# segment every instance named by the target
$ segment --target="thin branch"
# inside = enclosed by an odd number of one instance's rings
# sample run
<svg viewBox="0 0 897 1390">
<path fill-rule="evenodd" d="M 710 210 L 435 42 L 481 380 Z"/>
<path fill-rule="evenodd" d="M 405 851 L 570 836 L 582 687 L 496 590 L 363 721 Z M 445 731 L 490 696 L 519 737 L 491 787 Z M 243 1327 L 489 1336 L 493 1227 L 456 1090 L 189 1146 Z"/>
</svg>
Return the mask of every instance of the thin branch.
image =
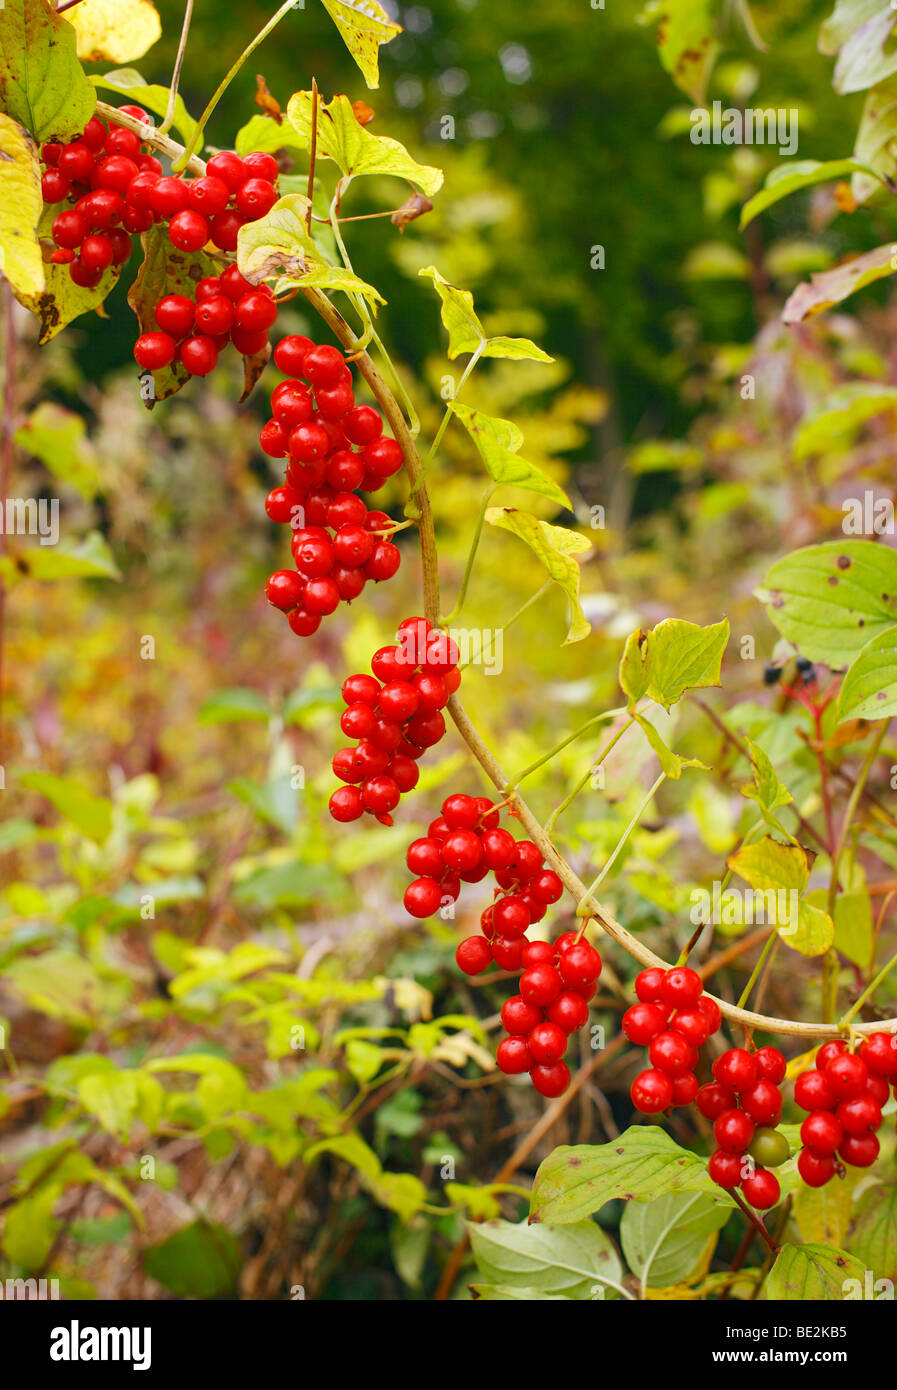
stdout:
<svg viewBox="0 0 897 1390">
<path fill-rule="evenodd" d="M 192 16 L 193 0 L 186 0 L 186 5 L 184 19 L 170 87 L 169 99 L 165 116 L 159 129 L 162 134 L 166 134 L 173 124 L 176 106 L 180 78 Z"/>
</svg>

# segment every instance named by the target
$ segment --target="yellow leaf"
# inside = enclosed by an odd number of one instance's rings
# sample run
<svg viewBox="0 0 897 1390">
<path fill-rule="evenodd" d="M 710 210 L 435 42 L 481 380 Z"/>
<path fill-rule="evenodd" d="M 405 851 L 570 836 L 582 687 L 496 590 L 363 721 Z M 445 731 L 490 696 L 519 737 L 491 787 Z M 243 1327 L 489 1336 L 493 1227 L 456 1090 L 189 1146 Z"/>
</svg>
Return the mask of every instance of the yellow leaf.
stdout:
<svg viewBox="0 0 897 1390">
<path fill-rule="evenodd" d="M 17 293 L 32 295 L 41 293 L 45 285 L 44 267 L 37 237 L 37 228 L 42 208 L 38 154 L 35 142 L 27 131 L 7 115 L 0 113 L 0 269 Z"/>
<path fill-rule="evenodd" d="M 488 524 L 507 530 L 524 540 L 540 560 L 552 580 L 560 586 L 567 596 L 570 607 L 570 622 L 564 645 L 581 640 L 587 636 L 591 629 L 582 609 L 580 597 L 580 568 L 573 556 L 590 549 L 590 542 L 577 532 L 542 521 L 529 513 L 512 508 L 499 508 L 486 509 L 485 519 Z"/>
<path fill-rule="evenodd" d="M 362 73 L 369 88 L 379 87 L 378 51 L 381 44 L 389 42 L 402 31 L 400 26 L 392 22 L 381 6 L 374 0 L 321 0 L 336 25 L 351 55 Z"/>
<path fill-rule="evenodd" d="M 77 55 L 83 61 L 93 62 L 110 61 L 123 64 L 141 58 L 162 34 L 160 16 L 150 0 L 82 0 L 79 4 L 64 13 L 64 18 L 72 24 L 77 34 Z"/>
<path fill-rule="evenodd" d="M 754 889 L 753 919 L 775 925 L 778 934 L 787 945 L 807 956 L 823 955 L 833 943 L 834 923 L 826 912 L 812 904 L 803 897 L 808 882 L 810 866 L 806 853 L 801 846 L 792 844 L 784 845 L 768 836 L 762 840 L 744 846 L 728 860 L 728 866 Z"/>
</svg>

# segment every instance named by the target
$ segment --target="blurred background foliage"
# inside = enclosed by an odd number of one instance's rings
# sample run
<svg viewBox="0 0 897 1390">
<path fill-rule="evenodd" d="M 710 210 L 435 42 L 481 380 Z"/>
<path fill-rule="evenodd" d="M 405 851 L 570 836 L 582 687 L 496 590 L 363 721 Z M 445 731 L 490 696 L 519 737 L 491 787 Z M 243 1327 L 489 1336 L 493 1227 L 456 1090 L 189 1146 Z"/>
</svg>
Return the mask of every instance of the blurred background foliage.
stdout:
<svg viewBox="0 0 897 1390">
<path fill-rule="evenodd" d="M 468 890 L 455 921 L 411 926 L 401 908 L 404 850 L 451 788 L 484 789 L 452 729 L 393 828 L 336 829 L 325 813 L 338 737 L 338 688 L 420 603 L 414 533 L 404 533 L 400 575 L 299 643 L 262 599 L 265 574 L 283 562 L 284 542 L 261 508 L 277 470 L 256 446 L 268 378 L 243 407 L 229 367 L 148 414 L 136 389 L 125 275 L 100 319 L 81 319 L 39 354 L 32 325 L 17 315 L 15 496 L 60 496 L 65 545 L 97 535 L 67 576 L 43 583 L 6 571 L 0 1007 L 6 1069 L 1 1098 L 5 1272 L 57 1274 L 66 1292 L 113 1297 L 199 1296 L 432 1297 L 466 1215 L 523 1214 L 523 1199 L 488 1186 L 543 1107 L 537 1096 L 495 1078 L 487 1043 L 507 984 L 459 980 L 451 956 L 482 907 Z M 556 364 L 482 363 L 464 399 L 521 424 L 525 456 L 565 483 L 593 550 L 582 573 L 591 637 L 563 650 L 564 597 L 547 592 L 505 633 L 503 673 L 465 675 L 465 704 L 507 770 L 516 773 L 593 713 L 620 703 L 616 669 L 626 634 L 670 616 L 733 623 L 716 723 L 689 701 L 664 729 L 669 740 L 715 769 L 668 784 L 602 890 L 616 915 L 669 959 L 687 940 L 690 889 L 717 876 L 751 819 L 740 790 L 750 773 L 726 726 L 764 745 L 807 817 L 819 808 L 803 714 L 761 683 L 776 637 L 752 593 L 773 557 L 838 532 L 848 491 L 892 484 L 893 450 L 887 415 L 833 438 L 822 454 L 794 462 L 795 435 L 845 380 L 893 380 L 894 307 L 874 289 L 845 312 L 785 331 L 776 311 L 801 276 L 887 236 L 894 220 L 878 207 L 838 218 L 821 193 L 781 204 L 743 239 L 737 211 L 779 158 L 771 151 L 692 146 L 685 105 L 658 63 L 650 17 L 637 23 L 636 6 L 437 0 L 400 9 L 406 33 L 381 53 L 381 89 L 367 94 L 324 10 L 309 0 L 248 63 L 214 116 L 208 139 L 225 147 L 252 113 L 257 72 L 280 102 L 310 83 L 372 104 L 375 126 L 447 175 L 433 212 L 400 235 L 387 219 L 348 226 L 354 268 L 389 300 L 379 322 L 432 438 L 448 363 L 434 295 L 416 272 L 428 263 L 473 292 L 488 331 L 532 335 Z M 849 154 L 861 99 L 836 97 L 814 38 L 827 4 L 771 0 L 752 9 L 769 51 L 757 52 L 734 16 L 709 97 L 800 110 L 801 159 Z M 560 843 L 583 874 L 602 864 L 656 773 L 652 755 L 632 732 L 557 826 Z M 482 476 L 465 436 L 448 431 L 433 486 L 447 607 L 461 578 Z M 492 531 L 481 546 L 463 622 L 488 628 L 507 621 L 544 583 L 539 565 L 514 538 Z M 194 114 L 271 5 L 214 6 L 198 1 L 181 91 Z M 545 1141 L 611 1138 L 628 1119 L 632 1057 L 616 1059 Z M 544 818 L 588 768 L 596 738 L 573 744 L 526 784 Z M 818 988 L 807 962 L 788 960 L 763 1001 L 772 1013 L 818 1013 Z M 147 80 L 168 83 L 182 13 L 176 0 L 159 0 L 166 35 L 137 65 Z M 748 953 L 716 977 L 719 992 L 736 999 L 754 957 Z M 611 988 L 596 1001 L 595 1021 L 612 1035 L 621 1004 Z M 868 931 L 842 962 L 847 984 L 875 949 Z M 897 869 L 897 835 L 884 823 L 880 855 Z M 278 328 L 315 331 L 295 304 Z M 405 488 L 398 480 L 382 505 L 399 516 Z M 353 191 L 352 214 L 385 206 Z M 756 399 L 742 400 L 743 373 L 756 377 Z M 465 1267 L 448 1291 L 466 1297 Z M 612 961 L 625 983 L 634 963 Z"/>
</svg>

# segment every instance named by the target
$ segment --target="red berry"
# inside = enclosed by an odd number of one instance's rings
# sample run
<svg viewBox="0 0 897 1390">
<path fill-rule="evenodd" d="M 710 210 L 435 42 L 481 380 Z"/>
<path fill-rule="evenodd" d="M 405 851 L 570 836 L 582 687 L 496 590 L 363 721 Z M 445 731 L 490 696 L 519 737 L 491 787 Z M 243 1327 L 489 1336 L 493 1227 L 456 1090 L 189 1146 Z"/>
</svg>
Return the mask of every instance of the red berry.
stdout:
<svg viewBox="0 0 897 1390">
<path fill-rule="evenodd" d="M 843 1132 L 841 1124 L 830 1111 L 812 1111 L 802 1123 L 800 1132 L 801 1140 L 805 1147 L 812 1148 L 816 1153 L 824 1156 L 833 1154 L 842 1142 Z"/>
<path fill-rule="evenodd" d="M 535 1089 L 547 1098 L 555 1098 L 561 1095 L 567 1089 L 570 1079 L 570 1073 L 567 1064 L 562 1061 L 558 1061 L 551 1065 L 537 1064 L 530 1069 L 530 1076 Z"/>
<path fill-rule="evenodd" d="M 241 215 L 248 220 L 257 220 L 266 214 L 277 201 L 278 195 L 271 182 L 260 178 L 249 178 L 240 187 L 236 196 L 236 206 Z"/>
<path fill-rule="evenodd" d="M 249 176 L 250 171 L 246 167 L 243 160 L 234 151 L 219 151 L 209 160 L 206 167 L 207 175 L 211 175 L 223 181 L 231 192 L 236 192 Z"/>
<path fill-rule="evenodd" d="M 719 1008 L 715 1000 L 706 995 L 702 995 L 696 1006 L 699 1011 L 703 1013 L 708 1022 L 710 1029 L 710 1035 L 714 1034 L 720 1028 L 722 1020 L 722 1016 Z"/>
<path fill-rule="evenodd" d="M 715 1183 L 724 1188 L 730 1190 L 738 1187 L 741 1183 L 742 1169 L 742 1160 L 739 1154 L 728 1152 L 722 1149 L 718 1149 L 708 1159 L 707 1170 L 710 1177 Z"/>
<path fill-rule="evenodd" d="M 540 1009 L 528 1003 L 518 994 L 507 999 L 501 1008 L 501 1021 L 507 1032 L 512 1035 L 527 1035 L 542 1019 L 542 1014 Z"/>
<path fill-rule="evenodd" d="M 336 386 L 344 377 L 346 366 L 342 353 L 337 349 L 329 345 L 314 346 L 307 352 L 304 362 L 304 375 L 310 380 L 314 387 L 329 390 Z"/>
<path fill-rule="evenodd" d="M 692 1072 L 688 1071 L 681 1075 L 673 1078 L 673 1105 L 678 1106 L 686 1106 L 693 1102 L 698 1091 L 698 1081 Z"/>
<path fill-rule="evenodd" d="M 666 973 L 662 987 L 663 1001 L 676 1008 L 685 1009 L 696 1006 L 702 994 L 703 988 L 701 977 L 693 970 L 687 967 L 675 967 Z"/>
<path fill-rule="evenodd" d="M 149 332 L 140 336 L 134 346 L 134 356 L 139 366 L 144 369 L 157 370 L 169 364 L 174 358 L 176 347 L 174 339 L 167 332 Z"/>
<path fill-rule="evenodd" d="M 782 1100 L 776 1085 L 762 1077 L 752 1087 L 742 1093 L 741 1102 L 744 1109 L 757 1124 L 775 1127 L 781 1118 L 782 1110 Z"/>
<path fill-rule="evenodd" d="M 449 795 L 444 801 L 442 807 L 442 813 L 448 825 L 454 829 L 472 829 L 477 825 L 480 813 L 475 798 L 462 793 Z"/>
<path fill-rule="evenodd" d="M 275 420 L 268 420 L 260 432 L 259 441 L 261 449 L 271 457 L 282 458 L 287 455 L 287 436 L 281 424 Z"/>
<path fill-rule="evenodd" d="M 155 306 L 154 315 L 158 327 L 176 339 L 184 338 L 193 328 L 195 309 L 194 303 L 186 296 L 177 294 L 163 296 Z"/>
<path fill-rule="evenodd" d="M 193 180 L 186 184 L 190 208 L 200 213 L 208 219 L 226 210 L 230 197 L 230 190 L 223 180 L 213 175 L 207 175 Z"/>
<path fill-rule="evenodd" d="M 409 914 L 417 918 L 423 918 L 433 915 L 441 905 L 443 896 L 440 884 L 433 879 L 426 877 L 420 877 L 409 884 L 405 891 L 404 898 L 404 905 Z"/>
<path fill-rule="evenodd" d="M 683 1075 L 690 1069 L 691 1053 L 689 1045 L 683 1037 L 670 1031 L 663 1031 L 653 1038 L 649 1046 L 649 1060 L 653 1066 L 673 1078 Z"/>
<path fill-rule="evenodd" d="M 334 791 L 330 798 L 329 805 L 330 814 L 332 818 L 340 822 L 349 822 L 359 818 L 363 813 L 364 808 L 361 794 L 358 788 L 353 786 L 343 786 Z"/>
<path fill-rule="evenodd" d="M 522 959 L 522 954 L 526 944 L 526 938 L 517 938 L 513 939 L 495 936 L 492 942 L 493 956 L 496 963 L 501 969 L 508 971 L 515 971 L 521 969 Z"/>
<path fill-rule="evenodd" d="M 103 274 L 102 269 L 89 267 L 84 264 L 80 257 L 75 257 L 70 264 L 70 277 L 74 283 L 83 288 L 95 288 L 101 281 Z"/>
<path fill-rule="evenodd" d="M 659 967 L 651 967 L 640 972 L 637 976 L 635 982 L 635 991 L 638 999 L 644 1003 L 659 1004 L 663 1001 L 663 982 L 667 971 Z"/>
<path fill-rule="evenodd" d="M 760 1077 L 776 1085 L 780 1084 L 785 1077 L 787 1066 L 785 1058 L 779 1050 L 770 1046 L 766 1046 L 757 1050 L 754 1056 Z"/>
<path fill-rule="evenodd" d="M 547 904 L 557 902 L 563 894 L 563 884 L 559 876 L 553 870 L 543 870 L 531 880 L 529 890 L 538 901 Z"/>
<path fill-rule="evenodd" d="M 57 162 L 58 169 L 72 181 L 82 183 L 92 176 L 94 169 L 94 154 L 89 145 L 83 141 L 75 141 L 61 149 Z"/>
<path fill-rule="evenodd" d="M 100 122 L 95 122 L 99 129 L 95 134 L 94 138 L 98 143 L 91 140 L 89 132 L 91 121 L 83 136 L 94 149 L 102 148 L 104 144 L 107 151 L 110 155 L 123 155 L 136 161 L 141 153 L 141 142 L 137 134 L 128 128 L 120 127 L 110 130 L 108 137 Z"/>
<path fill-rule="evenodd" d="M 511 896 L 502 899 L 494 905 L 493 916 L 495 927 L 499 934 L 506 937 L 516 937 L 524 934 L 531 922 L 530 912 L 520 896 Z M 471 835 L 474 840 L 478 839 L 473 832 L 454 832 L 446 839 L 445 844 L 455 835 L 462 834 Z"/>
<path fill-rule="evenodd" d="M 897 1074 L 897 1034 L 893 1033 L 876 1032 L 870 1035 L 861 1045 L 857 1054 L 866 1066 L 869 1073 L 876 1077 L 890 1077 Z"/>
<path fill-rule="evenodd" d="M 881 1107 L 870 1095 L 864 1094 L 858 1097 L 842 1100 L 835 1111 L 835 1116 L 847 1135 L 862 1137 L 868 1130 L 875 1130 L 880 1126 L 882 1119 Z"/>
<path fill-rule="evenodd" d="M 397 546 L 382 539 L 375 547 L 370 558 L 364 567 L 367 577 L 377 582 L 382 582 L 392 577 L 398 570 L 401 560 L 401 555 Z"/>
<path fill-rule="evenodd" d="M 363 459 L 367 470 L 382 480 L 394 475 L 401 469 L 404 460 L 401 447 L 395 439 L 382 435 L 364 448 Z"/>
<path fill-rule="evenodd" d="M 728 1051 L 714 1061 L 712 1071 L 714 1078 L 737 1092 L 749 1089 L 756 1083 L 758 1075 L 757 1064 L 752 1054 L 743 1049 L 736 1048 Z"/>
<path fill-rule="evenodd" d="M 359 701 L 374 706 L 379 698 L 380 684 L 374 677 L 360 673 L 347 677 L 343 684 L 341 692 L 345 703 L 355 703 Z"/>
<path fill-rule="evenodd" d="M 501 828 L 484 831 L 481 841 L 484 861 L 490 870 L 502 869 L 510 863 L 514 855 L 515 849 L 515 841 L 509 832 Z M 417 681 L 434 681 L 442 678 L 423 676 L 413 678 Z"/>
<path fill-rule="evenodd" d="M 334 612 L 339 604 L 339 591 L 331 576 L 322 576 L 309 579 L 305 585 L 304 598 L 305 605 L 311 612 L 328 615 Z"/>
<path fill-rule="evenodd" d="M 504 1039 L 499 1044 L 496 1051 L 496 1061 L 498 1066 L 505 1074 L 515 1075 L 530 1071 L 533 1064 L 525 1039 L 515 1036 Z"/>
<path fill-rule="evenodd" d="M 481 936 L 471 936 L 460 943 L 457 948 L 455 956 L 456 962 L 464 974 L 475 975 L 482 973 L 492 962 L 492 953 L 488 942 Z"/>
<path fill-rule="evenodd" d="M 410 744 L 422 749 L 436 745 L 445 734 L 445 719 L 438 711 L 425 716 L 418 714 L 408 724 L 406 730 L 406 736 Z"/>
<path fill-rule="evenodd" d="M 701 1086 L 696 1095 L 696 1103 L 699 1111 L 704 1118 L 712 1121 L 718 1118 L 724 1111 L 735 1108 L 735 1094 L 730 1088 L 719 1082 L 712 1082 Z"/>
<path fill-rule="evenodd" d="M 243 157 L 243 170 L 247 177 L 264 179 L 272 183 L 276 181 L 279 175 L 279 167 L 277 161 L 271 154 L 264 152 L 252 152 Z"/>
<path fill-rule="evenodd" d="M 560 974 L 566 984 L 574 988 L 587 987 L 597 980 L 601 971 L 601 956 L 586 940 L 581 940 L 562 954 L 559 965 Z"/>
<path fill-rule="evenodd" d="M 482 854 L 479 838 L 474 832 L 467 830 L 453 830 L 442 843 L 442 853 L 445 864 L 454 872 L 463 873 L 476 869 L 480 863 Z M 512 936 L 516 933 L 511 931 L 506 917 L 500 915 L 496 908 L 495 921 L 497 930 L 504 936 Z M 523 929 L 529 924 L 529 918 L 527 914 Z M 497 908 L 504 905 L 500 903 Z"/>
<path fill-rule="evenodd" d="M 343 422 L 343 428 L 350 442 L 363 448 L 373 442 L 382 435 L 383 422 L 379 412 L 367 405 L 356 405 L 348 411 Z"/>
<path fill-rule="evenodd" d="M 236 211 L 229 209 L 212 217 L 210 221 L 210 238 L 216 247 L 224 251 L 232 252 L 237 250 L 239 229 L 244 225 L 242 216 Z"/>
<path fill-rule="evenodd" d="M 744 1179 L 741 1186 L 744 1197 L 755 1209 L 764 1210 L 775 1206 L 781 1198 L 781 1192 L 780 1185 L 775 1175 L 767 1169 L 757 1168 L 751 1176 Z"/>
<path fill-rule="evenodd" d="M 828 1110 L 833 1109 L 836 1103 L 836 1097 L 827 1078 L 824 1073 L 813 1069 L 799 1075 L 795 1080 L 794 1093 L 795 1102 L 805 1111 Z"/>
<path fill-rule="evenodd" d="M 844 1054 L 835 1057 L 826 1064 L 824 1073 L 835 1096 L 839 1099 L 855 1099 L 865 1092 L 868 1081 L 868 1073 L 865 1064 L 858 1055 Z"/>
<path fill-rule="evenodd" d="M 588 1004 L 581 994 L 568 989 L 559 994 L 548 1007 L 547 1014 L 550 1021 L 556 1024 L 569 1034 L 578 1030 L 588 1022 L 589 1016 Z"/>
<path fill-rule="evenodd" d="M 867 1133 L 861 1136 L 848 1135 L 842 1140 L 838 1151 L 841 1158 L 847 1163 L 855 1167 L 869 1167 L 877 1160 L 880 1150 L 880 1144 L 876 1134 Z"/>
<path fill-rule="evenodd" d="M 314 345 L 310 339 L 301 335 L 290 335 L 280 340 L 273 350 L 274 362 L 278 369 L 291 377 L 297 377 L 301 375 L 306 355 Z"/>
<path fill-rule="evenodd" d="M 321 619 L 320 615 L 310 613 L 301 606 L 292 610 L 288 615 L 288 625 L 295 634 L 302 637 L 306 637 L 314 634 L 320 626 Z"/>
<path fill-rule="evenodd" d="M 832 1156 L 816 1154 L 812 1149 L 803 1149 L 798 1156 L 797 1163 L 798 1172 L 807 1185 L 814 1188 L 821 1187 L 834 1176 L 836 1169 L 835 1160 Z"/>
<path fill-rule="evenodd" d="M 694 1046 L 699 1047 L 707 1040 L 710 1031 L 708 1020 L 698 1008 L 677 1011 L 671 1020 L 670 1027 L 672 1031 L 679 1034 Z"/>
<path fill-rule="evenodd" d="M 189 204 L 188 186 L 182 179 L 172 176 L 160 178 L 151 188 L 148 197 L 150 208 L 164 218 L 171 218 L 188 208 Z"/>
<path fill-rule="evenodd" d="M 75 209 L 69 209 L 59 214 L 54 220 L 52 226 L 52 237 L 56 244 L 67 249 L 76 249 L 89 233 L 89 224 L 85 215 Z"/>
<path fill-rule="evenodd" d="M 827 1042 L 821 1046 L 816 1056 L 815 1065 L 818 1070 L 824 1071 L 830 1061 L 847 1052 L 847 1044 L 842 1040 L 838 1039 Z"/>
<path fill-rule="evenodd" d="M 233 304 L 224 294 L 205 298 L 195 306 L 195 320 L 197 328 L 203 333 L 216 337 L 230 333 L 233 321 Z"/>
<path fill-rule="evenodd" d="M 71 181 L 68 176 L 56 168 L 49 168 L 43 174 L 41 180 L 41 192 L 44 203 L 49 204 L 60 202 L 68 195 Z"/>
<path fill-rule="evenodd" d="M 526 1002 L 543 1008 L 548 1006 L 562 990 L 562 981 L 557 971 L 549 964 L 540 964 L 525 970 L 520 979 L 520 993 Z"/>
<path fill-rule="evenodd" d="M 561 1027 L 550 1021 L 538 1023 L 528 1035 L 528 1044 L 531 1055 L 536 1063 L 550 1065 L 560 1060 L 566 1051 L 568 1040 L 567 1035 Z"/>
<path fill-rule="evenodd" d="M 102 272 L 111 265 L 113 257 L 113 248 L 110 239 L 104 233 L 93 233 L 84 238 L 80 250 L 80 257 L 83 265 L 90 270 Z"/>
<path fill-rule="evenodd" d="M 638 1046 L 647 1046 L 655 1036 L 663 1031 L 666 1021 L 664 1012 L 653 1003 L 639 1003 L 626 1010 L 622 1019 L 622 1029 L 629 1041 Z"/>
<path fill-rule="evenodd" d="M 721 1113 L 714 1122 L 714 1137 L 718 1146 L 727 1151 L 739 1154 L 745 1153 L 753 1137 L 755 1126 L 753 1120 L 744 1111 L 732 1108 Z"/>
<path fill-rule="evenodd" d="M 654 1114 L 668 1109 L 673 1104 L 673 1085 L 669 1077 L 663 1072 L 648 1069 L 639 1074 L 632 1083 L 631 1098 L 634 1105 L 641 1113 Z"/>
<path fill-rule="evenodd" d="M 192 376 L 208 376 L 217 364 L 219 352 L 214 339 L 205 334 L 195 334 L 185 339 L 180 345 L 178 352 L 179 359 Z"/>
<path fill-rule="evenodd" d="M 289 448 L 290 456 L 300 463 L 310 463 L 325 457 L 328 450 L 328 443 L 326 434 L 318 424 L 310 421 L 299 425 L 289 432 Z"/>
<path fill-rule="evenodd" d="M 252 331 L 267 329 L 273 325 L 277 317 L 277 304 L 269 294 L 259 290 L 254 290 L 238 298 L 235 307 L 235 322 L 239 327 Z"/>
</svg>

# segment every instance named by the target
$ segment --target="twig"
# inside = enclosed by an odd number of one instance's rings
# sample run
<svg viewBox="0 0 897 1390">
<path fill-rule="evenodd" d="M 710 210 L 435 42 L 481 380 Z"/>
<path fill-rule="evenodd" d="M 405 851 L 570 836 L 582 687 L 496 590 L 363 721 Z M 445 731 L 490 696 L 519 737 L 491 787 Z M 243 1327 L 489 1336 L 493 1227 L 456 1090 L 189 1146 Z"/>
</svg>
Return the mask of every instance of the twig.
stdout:
<svg viewBox="0 0 897 1390">
<path fill-rule="evenodd" d="M 176 107 L 180 78 L 192 16 L 193 0 L 186 0 L 185 14 L 169 92 L 169 99 L 164 119 L 158 130 L 163 134 L 167 133 L 173 124 Z"/>
</svg>

